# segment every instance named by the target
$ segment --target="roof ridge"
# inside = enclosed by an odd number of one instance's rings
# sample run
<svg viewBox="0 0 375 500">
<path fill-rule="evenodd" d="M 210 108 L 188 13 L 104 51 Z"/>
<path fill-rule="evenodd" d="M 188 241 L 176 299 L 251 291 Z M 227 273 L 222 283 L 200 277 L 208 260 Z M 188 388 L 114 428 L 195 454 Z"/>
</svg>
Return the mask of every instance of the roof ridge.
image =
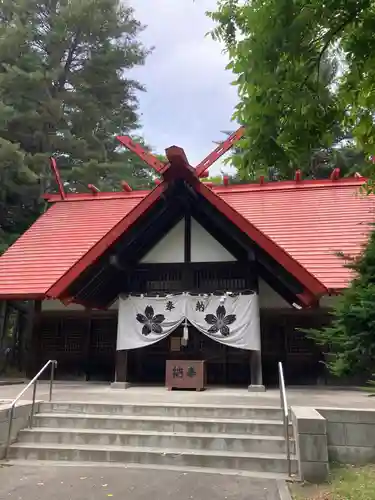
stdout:
<svg viewBox="0 0 375 500">
<path fill-rule="evenodd" d="M 218 185 L 212 187 L 213 191 L 219 194 L 223 194 L 227 192 L 234 192 L 238 193 L 256 191 L 254 192 L 265 191 L 287 191 L 305 189 L 319 189 L 361 186 L 366 182 L 367 178 L 341 178 L 343 179 L 333 181 L 329 179 L 319 180 L 303 180 L 298 182 L 294 181 L 282 181 L 270 182 L 262 184 L 257 184 L 253 183 L 249 184 L 234 184 L 226 186 Z"/>
<path fill-rule="evenodd" d="M 247 184 L 234 184 L 226 186 L 220 185 L 209 186 L 215 193 L 222 194 L 230 192 L 243 193 L 241 192 L 278 191 L 285 191 L 305 189 L 319 189 L 360 186 L 364 184 L 368 179 L 364 178 L 342 178 L 338 180 L 322 179 L 318 180 L 314 179 L 303 180 L 298 182 L 291 180 L 271 182 L 266 182 L 262 184 L 251 183 Z M 119 199 L 124 199 L 143 198 L 149 194 L 153 189 L 148 190 L 135 190 L 131 192 L 116 191 L 112 192 L 100 192 L 95 194 L 87 193 L 67 193 L 66 199 L 62 200 L 58 194 L 47 194 L 43 197 L 50 203 L 78 201 L 93 201 Z"/>
<path fill-rule="evenodd" d="M 152 189 L 148 190 L 143 190 L 128 192 L 117 191 L 115 192 L 100 192 L 95 194 L 85 193 L 71 193 L 67 194 L 65 199 L 61 199 L 60 195 L 56 194 L 47 194 L 43 196 L 45 200 L 50 203 L 82 202 L 93 201 L 105 201 L 117 199 L 141 199 L 145 197 L 152 192 Z"/>
</svg>

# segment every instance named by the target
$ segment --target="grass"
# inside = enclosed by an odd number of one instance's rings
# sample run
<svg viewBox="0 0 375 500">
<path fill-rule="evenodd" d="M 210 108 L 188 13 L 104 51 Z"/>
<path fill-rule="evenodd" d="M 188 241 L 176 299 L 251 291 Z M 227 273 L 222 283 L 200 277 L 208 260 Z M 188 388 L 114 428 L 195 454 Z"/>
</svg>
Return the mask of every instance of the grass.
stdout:
<svg viewBox="0 0 375 500">
<path fill-rule="evenodd" d="M 292 484 L 290 488 L 294 500 L 375 500 L 375 464 L 362 467 L 347 466 L 333 467 L 330 476 L 329 482 L 323 485 L 303 484 Z"/>
</svg>

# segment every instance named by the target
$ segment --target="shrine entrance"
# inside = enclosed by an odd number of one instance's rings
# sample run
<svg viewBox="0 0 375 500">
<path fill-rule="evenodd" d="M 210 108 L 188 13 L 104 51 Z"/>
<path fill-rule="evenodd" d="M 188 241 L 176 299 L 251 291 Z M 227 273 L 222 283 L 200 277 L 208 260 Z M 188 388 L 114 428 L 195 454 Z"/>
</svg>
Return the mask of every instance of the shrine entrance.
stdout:
<svg viewBox="0 0 375 500">
<path fill-rule="evenodd" d="M 168 337 L 150 346 L 128 352 L 128 382 L 136 384 L 151 384 L 165 385 L 166 360 L 182 361 L 189 360 L 204 360 L 206 367 L 206 380 L 208 385 L 230 385 L 248 387 L 250 378 L 250 352 L 224 345 L 207 337 L 190 325 L 189 330 L 189 339 L 186 346 L 182 344 L 184 327 L 180 326 Z"/>
</svg>

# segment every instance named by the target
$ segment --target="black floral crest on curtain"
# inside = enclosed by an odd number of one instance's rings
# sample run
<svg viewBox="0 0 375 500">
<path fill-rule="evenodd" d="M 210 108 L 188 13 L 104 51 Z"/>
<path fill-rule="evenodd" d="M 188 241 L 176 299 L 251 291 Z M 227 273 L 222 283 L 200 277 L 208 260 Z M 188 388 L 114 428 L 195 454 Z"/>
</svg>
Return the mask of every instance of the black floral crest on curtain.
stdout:
<svg viewBox="0 0 375 500">
<path fill-rule="evenodd" d="M 145 309 L 145 313 L 143 314 L 138 313 L 136 316 L 136 320 L 140 323 L 144 325 L 142 329 L 142 335 L 147 336 L 152 332 L 158 334 L 163 334 L 163 329 L 161 323 L 165 320 L 165 316 L 163 314 L 159 314 L 155 315 L 154 310 L 152 306 L 148 305 Z"/>
<path fill-rule="evenodd" d="M 228 337 L 230 334 L 230 330 L 229 325 L 233 324 L 236 319 L 236 315 L 232 314 L 226 315 L 226 310 L 224 306 L 220 304 L 216 311 L 216 316 L 213 314 L 208 314 L 205 316 L 205 320 L 209 325 L 213 325 L 208 329 L 208 333 L 216 333 L 220 332 L 224 337 Z"/>
</svg>

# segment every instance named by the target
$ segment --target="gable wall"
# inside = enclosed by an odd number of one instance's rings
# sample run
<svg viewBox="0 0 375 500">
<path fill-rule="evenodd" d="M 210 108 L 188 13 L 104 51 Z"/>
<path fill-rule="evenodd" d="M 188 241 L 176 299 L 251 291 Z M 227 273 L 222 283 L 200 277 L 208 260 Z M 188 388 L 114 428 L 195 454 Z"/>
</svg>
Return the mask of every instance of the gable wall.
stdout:
<svg viewBox="0 0 375 500">
<path fill-rule="evenodd" d="M 173 263 L 183 263 L 185 255 L 185 218 L 175 225 L 150 251 L 141 261 L 143 263 L 154 264 L 158 263 L 162 264 Z M 231 262 L 236 261 L 235 257 L 231 254 L 194 219 L 191 219 L 191 262 Z"/>
</svg>

